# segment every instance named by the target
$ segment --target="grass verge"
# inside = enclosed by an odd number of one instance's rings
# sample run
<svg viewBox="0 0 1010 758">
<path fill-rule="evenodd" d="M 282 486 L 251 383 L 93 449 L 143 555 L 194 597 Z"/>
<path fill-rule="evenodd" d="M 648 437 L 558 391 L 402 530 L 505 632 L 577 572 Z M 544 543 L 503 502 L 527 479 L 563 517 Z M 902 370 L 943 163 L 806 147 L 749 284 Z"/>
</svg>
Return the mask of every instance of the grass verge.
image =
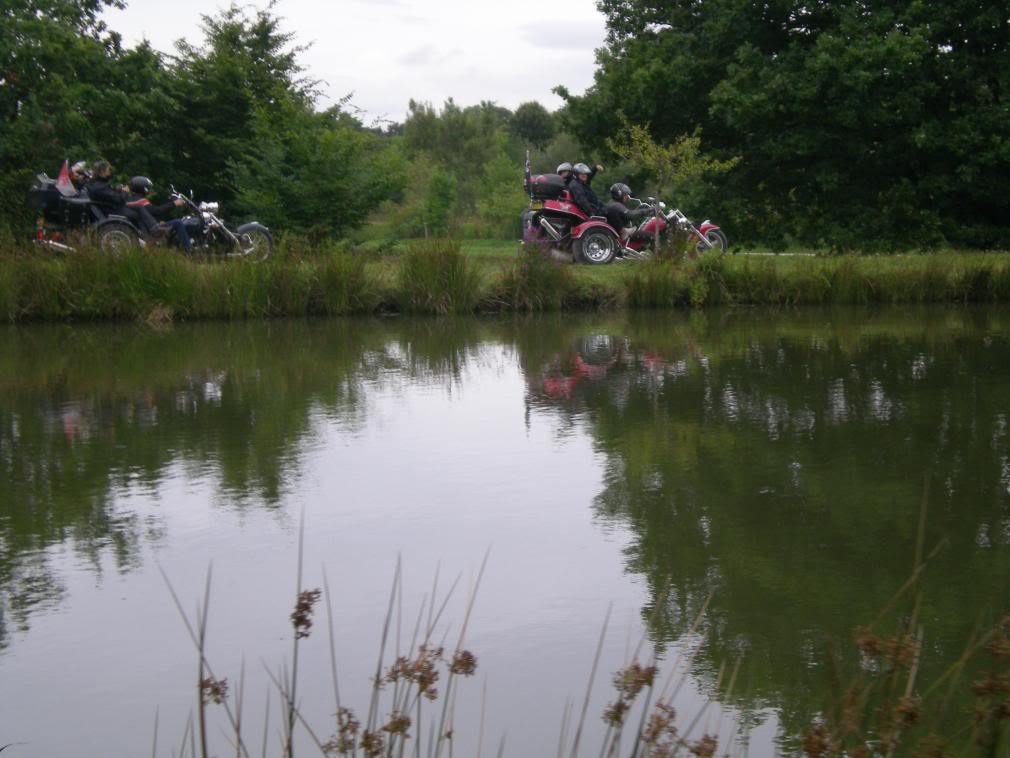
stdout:
<svg viewBox="0 0 1010 758">
<path fill-rule="evenodd" d="M 0 320 L 8 322 L 122 320 L 150 321 L 370 314 L 393 311 L 426 314 L 614 308 L 696 308 L 715 305 L 815 305 L 998 302 L 1010 301 L 1010 256 L 994 253 L 943 253 L 897 256 L 787 256 L 725 255 L 692 260 L 661 260 L 594 267 L 560 263 L 544 251 L 521 250 L 513 243 L 481 243 L 477 249 L 449 240 L 416 241 L 383 253 L 361 251 L 339 242 L 311 246 L 282 240 L 274 256 L 262 263 L 239 260 L 220 262 L 199 261 L 165 250 L 137 250 L 115 258 L 89 249 L 59 257 L 28 247 L 0 249 Z"/>
</svg>

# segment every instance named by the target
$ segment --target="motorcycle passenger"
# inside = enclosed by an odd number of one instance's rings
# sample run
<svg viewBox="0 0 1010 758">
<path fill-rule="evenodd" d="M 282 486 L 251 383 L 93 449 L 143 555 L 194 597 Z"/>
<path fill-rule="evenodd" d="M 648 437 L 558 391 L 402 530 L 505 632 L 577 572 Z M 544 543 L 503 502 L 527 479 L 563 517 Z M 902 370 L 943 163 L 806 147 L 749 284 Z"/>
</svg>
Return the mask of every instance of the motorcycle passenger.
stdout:
<svg viewBox="0 0 1010 758">
<path fill-rule="evenodd" d="M 589 183 L 596 172 L 584 163 L 579 163 L 572 167 L 576 180 L 570 182 L 569 187 L 573 201 L 587 216 L 605 216 L 605 210 Z M 603 169 L 599 165 L 596 169 Z"/>
<path fill-rule="evenodd" d="M 91 174 L 88 169 L 86 161 L 82 160 L 76 162 L 70 169 L 70 179 L 75 188 L 80 193 L 91 178 Z"/>
<path fill-rule="evenodd" d="M 153 183 L 149 178 L 142 176 L 135 176 L 130 181 L 131 194 L 128 196 L 127 207 L 135 209 L 143 209 L 162 224 L 160 225 L 175 232 L 176 237 L 186 252 L 191 252 L 193 244 L 183 220 L 166 218 L 174 208 L 185 204 L 180 197 L 157 206 L 152 204 L 148 196 L 153 189 Z"/>
<path fill-rule="evenodd" d="M 605 213 L 608 223 L 621 234 L 622 239 L 627 239 L 639 219 L 649 216 L 653 212 L 648 208 L 638 208 L 630 211 L 626 206 L 632 194 L 629 186 L 623 183 L 614 183 L 609 190 L 612 200 L 605 205 Z"/>
<path fill-rule="evenodd" d="M 556 172 L 563 178 L 566 185 L 568 185 L 574 177 L 572 164 L 568 162 L 564 162 L 558 166 Z M 590 178 L 590 183 L 597 173 L 604 171 L 603 165 L 597 164 L 589 169 Z M 579 163 L 578 166 L 587 166 L 583 163 Z"/>
<path fill-rule="evenodd" d="M 91 201 L 108 209 L 115 213 L 123 215 L 138 224 L 147 236 L 154 237 L 160 237 L 163 233 L 154 217 L 143 206 L 131 207 L 127 205 L 129 198 L 125 187 L 116 188 L 111 185 L 112 166 L 108 161 L 100 160 L 94 163 L 92 168 L 93 174 L 86 186 L 87 193 Z"/>
</svg>

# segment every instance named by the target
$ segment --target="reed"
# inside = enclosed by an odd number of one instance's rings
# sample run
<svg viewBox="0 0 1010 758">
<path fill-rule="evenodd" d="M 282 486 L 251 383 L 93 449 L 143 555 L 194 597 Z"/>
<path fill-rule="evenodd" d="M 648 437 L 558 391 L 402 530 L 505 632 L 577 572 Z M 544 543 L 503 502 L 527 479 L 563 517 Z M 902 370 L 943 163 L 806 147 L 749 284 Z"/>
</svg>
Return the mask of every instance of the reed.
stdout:
<svg viewBox="0 0 1010 758">
<path fill-rule="evenodd" d="M 478 660 L 465 646 L 468 626 L 488 557 L 487 553 L 471 587 L 457 641 L 450 651 L 437 636 L 446 608 L 459 583 L 459 577 L 440 595 L 438 573 L 412 624 L 403 614 L 403 571 L 398 559 L 393 576 L 367 708 L 361 717 L 342 699 L 338 682 L 329 583 L 324 574 L 325 592 L 303 589 L 300 544 L 294 610 L 291 615 L 292 659 L 277 675 L 267 672 L 282 704 L 280 753 L 286 758 L 294 757 L 297 733 L 310 754 L 363 758 L 453 755 L 454 733 L 467 728 L 481 735 L 478 753 L 483 749 L 483 704 L 480 725 L 455 723 L 456 686 L 476 674 Z M 797 747 L 789 753 L 816 758 L 852 756 L 1003 756 L 1010 730 L 1010 616 L 969 640 L 961 658 L 931 682 L 918 678 L 928 635 L 920 617 L 920 579 L 941 545 L 925 556 L 922 546 L 925 519 L 923 514 L 912 574 L 870 625 L 855 630 L 855 643 L 860 655 L 850 673 L 835 655 L 837 689 L 803 735 L 783 735 Z M 600 714 L 591 714 L 610 611 L 601 630 L 576 724 L 572 700 L 564 706 L 556 755 L 560 758 L 595 754 L 603 758 L 668 758 L 679 755 L 709 758 L 746 751 L 747 737 L 738 718 L 726 734 L 720 718 L 714 728 L 708 713 L 717 701 L 732 702 L 741 662 L 723 662 L 715 676 L 710 696 L 691 713 L 678 713 L 674 704 L 691 675 L 713 597 L 710 592 L 684 637 L 694 641 L 665 665 L 643 635 L 623 666 L 611 674 L 613 693 Z M 227 678 L 216 678 L 206 654 L 211 581 L 209 572 L 194 622 L 189 621 L 170 582 L 168 588 L 198 652 L 196 714 L 187 720 L 181 743 L 193 758 L 209 756 L 207 729 L 213 721 L 213 705 L 222 707 L 236 758 L 249 757 L 251 744 L 243 729 L 244 664 L 234 693 Z M 312 633 L 314 607 L 325 593 L 334 702 L 333 721 L 328 725 L 309 725 L 298 706 L 297 689 L 299 642 Z M 962 727 L 944 731 L 950 723 L 950 692 L 966 679 L 975 701 L 971 712 L 957 717 Z M 603 737 L 585 738 L 589 718 L 603 720 Z M 262 731 L 262 755 L 268 755 L 269 698 Z M 889 617 L 899 619 L 893 634 L 881 631 Z M 505 754 L 503 736 L 497 754 Z"/>
<path fill-rule="evenodd" d="M 567 303 L 575 303 L 577 287 L 573 267 L 569 264 L 553 257 L 548 247 L 536 244 L 528 244 L 521 248 L 518 256 L 505 265 L 488 298 L 488 304 L 501 310 L 525 312 L 561 310 Z"/>
<path fill-rule="evenodd" d="M 458 241 L 438 239 L 411 242 L 400 260 L 397 292 L 400 309 L 405 312 L 443 315 L 473 312 L 481 298 L 482 290 L 482 278 L 476 266 L 470 258 L 464 254 Z"/>
<path fill-rule="evenodd" d="M 7 322 L 127 320 L 158 323 L 174 319 L 234 319 L 365 314 L 392 311 L 426 314 L 614 308 L 699 308 L 723 305 L 811 305 L 1010 302 L 1010 257 L 1000 254 L 933 253 L 920 255 L 811 257 L 723 255 L 695 258 L 674 254 L 653 260 L 596 267 L 561 264 L 544 251 L 528 246 L 517 254 L 490 255 L 485 247 L 472 255 L 453 240 L 428 240 L 409 243 L 403 255 L 382 256 L 357 250 L 344 243 L 316 243 L 295 237 L 282 239 L 273 257 L 263 262 L 229 260 L 222 262 L 194 259 L 165 249 L 137 250 L 115 257 L 88 248 L 59 257 L 29 246 L 9 245 L 0 249 L 0 320 Z"/>
</svg>

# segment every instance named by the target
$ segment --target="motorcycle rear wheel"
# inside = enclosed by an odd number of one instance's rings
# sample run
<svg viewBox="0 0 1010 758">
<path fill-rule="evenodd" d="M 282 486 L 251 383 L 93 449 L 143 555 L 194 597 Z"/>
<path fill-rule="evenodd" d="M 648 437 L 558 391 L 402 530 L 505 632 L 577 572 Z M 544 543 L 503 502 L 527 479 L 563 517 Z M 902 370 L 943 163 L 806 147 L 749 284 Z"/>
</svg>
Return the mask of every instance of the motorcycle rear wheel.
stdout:
<svg viewBox="0 0 1010 758">
<path fill-rule="evenodd" d="M 139 238 L 133 228 L 127 224 L 118 222 L 110 222 L 99 227 L 96 233 L 98 246 L 104 252 L 115 256 L 123 254 L 139 246 Z"/>
<path fill-rule="evenodd" d="M 596 265 L 604 265 L 612 262 L 616 254 L 618 244 L 614 236 L 601 229 L 592 229 L 573 242 L 574 261 Z"/>
</svg>

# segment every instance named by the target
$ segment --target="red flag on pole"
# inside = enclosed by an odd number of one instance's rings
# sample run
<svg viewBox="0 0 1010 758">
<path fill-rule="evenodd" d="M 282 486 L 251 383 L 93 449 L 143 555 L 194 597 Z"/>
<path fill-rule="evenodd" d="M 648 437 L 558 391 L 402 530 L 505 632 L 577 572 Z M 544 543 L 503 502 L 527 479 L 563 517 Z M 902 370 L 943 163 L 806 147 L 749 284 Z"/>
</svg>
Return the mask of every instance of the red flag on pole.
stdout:
<svg viewBox="0 0 1010 758">
<path fill-rule="evenodd" d="M 69 161 L 65 160 L 63 163 L 56 182 L 56 186 L 60 193 L 66 196 L 78 193 L 70 178 Z"/>
</svg>

